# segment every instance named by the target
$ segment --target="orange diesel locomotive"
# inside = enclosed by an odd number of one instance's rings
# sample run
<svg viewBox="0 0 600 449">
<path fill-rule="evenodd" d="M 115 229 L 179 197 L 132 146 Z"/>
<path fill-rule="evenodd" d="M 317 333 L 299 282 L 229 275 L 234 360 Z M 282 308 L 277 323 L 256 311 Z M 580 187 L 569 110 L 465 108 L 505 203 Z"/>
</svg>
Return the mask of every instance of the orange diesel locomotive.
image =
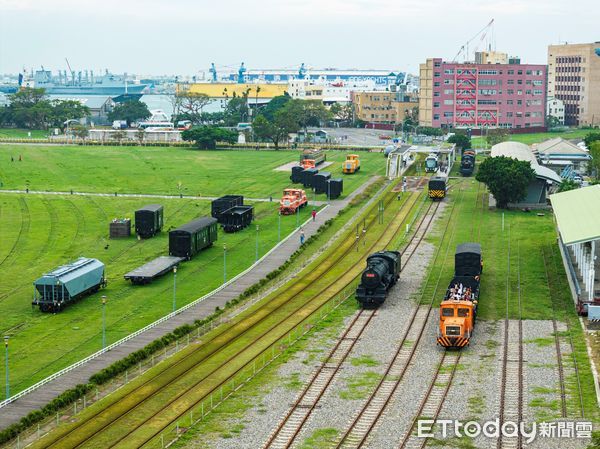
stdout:
<svg viewBox="0 0 600 449">
<path fill-rule="evenodd" d="M 483 268 L 480 243 L 465 243 L 457 246 L 455 257 L 455 271 L 454 276 L 446 292 L 444 299 L 441 303 L 439 316 L 440 320 L 438 332 L 437 343 L 445 348 L 461 348 L 469 344 L 473 331 L 475 323 L 480 290 L 480 278 Z"/>
</svg>

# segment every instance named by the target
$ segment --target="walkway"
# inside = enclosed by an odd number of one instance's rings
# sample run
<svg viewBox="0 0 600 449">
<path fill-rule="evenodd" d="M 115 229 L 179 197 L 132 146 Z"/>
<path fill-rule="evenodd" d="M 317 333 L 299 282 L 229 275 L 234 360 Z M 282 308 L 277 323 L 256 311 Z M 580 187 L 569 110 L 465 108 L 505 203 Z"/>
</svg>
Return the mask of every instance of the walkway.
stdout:
<svg viewBox="0 0 600 449">
<path fill-rule="evenodd" d="M 117 193 L 119 192 L 109 193 L 81 192 L 73 191 L 50 191 L 26 190 L 0 189 L 0 194 L 8 193 L 9 194 L 30 194 L 53 195 L 73 195 L 84 196 L 107 197 L 138 198 L 178 199 L 208 200 L 212 201 L 219 197 L 200 196 L 180 195 L 143 194 L 125 193 Z M 243 198 L 249 202 L 269 202 L 278 201 L 278 198 Z M 311 205 L 321 206 L 327 203 L 324 201 L 310 201 Z"/>
<path fill-rule="evenodd" d="M 192 323 L 196 320 L 202 319 L 214 313 L 215 307 L 224 307 L 227 301 L 237 298 L 241 293 L 284 263 L 300 246 L 299 230 L 296 230 L 274 250 L 260 260 L 244 275 L 199 303 L 105 353 L 101 354 L 84 364 L 60 376 L 0 409 L 0 430 L 16 422 L 33 410 L 38 410 L 64 391 L 82 383 L 86 383 L 91 376 L 102 369 L 136 351 L 165 334 L 184 324 Z M 373 177 L 343 200 L 335 200 L 317 214 L 315 223 L 308 221 L 303 227 L 306 238 L 312 236 L 323 223 L 334 217 L 356 196 L 377 179 Z"/>
</svg>

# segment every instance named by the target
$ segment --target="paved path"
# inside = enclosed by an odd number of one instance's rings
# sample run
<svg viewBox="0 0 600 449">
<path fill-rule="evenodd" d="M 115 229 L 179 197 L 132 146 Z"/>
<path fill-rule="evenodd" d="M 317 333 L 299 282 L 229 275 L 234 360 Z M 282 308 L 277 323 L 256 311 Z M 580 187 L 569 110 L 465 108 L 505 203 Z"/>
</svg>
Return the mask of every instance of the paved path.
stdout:
<svg viewBox="0 0 600 449">
<path fill-rule="evenodd" d="M 0 429 L 5 428 L 30 412 L 41 408 L 50 401 L 64 391 L 81 383 L 86 383 L 92 375 L 116 361 L 141 348 L 165 334 L 182 325 L 211 315 L 214 311 L 216 306 L 223 307 L 227 301 L 234 299 L 249 287 L 283 264 L 300 246 L 300 230 L 296 230 L 291 236 L 272 252 L 261 260 L 249 271 L 234 282 L 194 306 L 133 338 L 111 350 L 66 373 L 0 409 Z M 336 216 L 355 196 L 359 194 L 377 178 L 373 177 L 343 200 L 332 201 L 330 205 L 319 212 L 314 223 L 310 222 L 302 228 L 307 239 L 314 234 L 324 222 Z"/>
<path fill-rule="evenodd" d="M 108 197 L 139 198 L 180 199 L 178 198 L 200 200 L 214 200 L 219 197 L 200 196 L 180 195 L 143 194 L 127 193 L 105 193 L 87 192 L 65 191 L 50 191 L 28 190 L 0 189 L 0 194 L 4 193 L 13 194 L 30 194 L 53 195 L 70 195 L 85 196 Z M 243 198 L 249 202 L 271 202 L 278 201 L 278 198 Z M 311 205 L 321 206 L 327 203 L 324 201 L 310 201 Z"/>
</svg>

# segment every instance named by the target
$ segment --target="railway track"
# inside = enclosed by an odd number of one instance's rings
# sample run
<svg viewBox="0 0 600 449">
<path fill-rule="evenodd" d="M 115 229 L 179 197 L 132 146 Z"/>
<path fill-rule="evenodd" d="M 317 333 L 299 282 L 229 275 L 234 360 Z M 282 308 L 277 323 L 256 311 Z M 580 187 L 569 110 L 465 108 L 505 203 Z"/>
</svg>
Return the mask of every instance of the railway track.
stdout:
<svg viewBox="0 0 600 449">
<path fill-rule="evenodd" d="M 196 348 L 176 363 L 169 366 L 169 370 L 164 369 L 157 373 L 158 381 L 156 377 L 139 386 L 117 403 L 110 404 L 90 418 L 72 426 L 67 431 L 41 442 L 39 447 L 82 447 L 97 435 L 117 422 L 131 419 L 132 411 L 140 409 L 142 405 L 147 405 L 148 399 L 157 399 L 166 387 L 177 385 L 177 381 L 192 373 L 198 364 L 206 361 L 225 347 L 232 348 L 235 342 L 244 347 L 227 360 L 221 362 L 215 370 L 202 373 L 194 386 L 206 379 L 232 360 L 237 358 L 246 347 L 240 343 L 241 337 L 245 337 L 257 324 L 266 322 L 277 311 L 286 311 L 285 318 L 269 327 L 267 331 L 255 338 L 253 343 L 295 316 L 302 307 L 306 306 L 307 301 L 302 301 L 298 308 L 298 299 L 309 286 L 314 288 L 314 281 L 326 274 L 347 255 L 353 251 L 356 245 L 353 239 L 345 239 L 338 245 L 336 257 L 326 260 L 316 269 L 302 277 L 287 291 L 278 296 L 279 302 L 275 300 L 260 308 L 247 320 L 239 320 L 215 334 L 201 347 Z M 310 297 L 313 298 L 342 291 L 333 287 L 337 281 L 333 281 Z M 138 428 L 124 423 L 124 427 L 129 431 L 118 438 L 117 444 L 132 433 Z M 189 387 L 166 402 L 164 407 L 160 408 L 159 413 L 189 390 Z M 222 382 L 202 391 L 205 397 L 220 386 Z M 388 194 L 385 201 L 388 205 L 396 196 Z M 401 215 L 403 209 L 409 200 L 402 204 L 397 214 Z M 213 349 L 205 349 L 210 343 L 218 343 Z M 371 225 L 375 218 L 373 206 L 370 221 Z M 111 447 L 111 443 L 102 443 L 102 447 Z M 286 306 L 293 309 L 288 313 Z M 250 355 L 258 357 L 260 353 Z M 374 242 L 369 248 L 378 243 Z M 151 440 L 152 436 L 143 443 Z M 156 413 L 149 418 L 156 417 Z"/>
<path fill-rule="evenodd" d="M 315 409 L 349 355 L 358 339 L 369 324 L 376 311 L 361 309 L 351 323 L 325 360 L 317 369 L 288 412 L 263 447 L 268 448 L 289 448 L 293 443 Z M 402 252 L 403 257 L 402 264 L 402 271 L 415 252 L 431 225 L 441 203 L 429 202 L 427 209 L 419 221 L 415 232 Z M 405 259 L 404 254 L 408 254 Z"/>
<path fill-rule="evenodd" d="M 440 268 L 430 301 L 426 306 L 416 306 L 413 311 L 408 326 L 392 359 L 385 371 L 382 378 L 376 387 L 336 444 L 336 448 L 357 448 L 362 447 L 376 426 L 402 381 L 419 344 L 432 310 L 443 271 L 443 263 Z M 440 245 L 433 260 L 436 261 L 443 247 L 443 243 L 449 228 L 451 229 L 442 260 L 447 258 L 457 225 L 444 227 Z M 451 222 L 458 202 L 462 203 L 462 190 L 458 201 L 453 203 L 452 211 L 449 215 L 449 222 Z M 423 295 L 434 270 L 431 269 L 423 288 Z"/>
<path fill-rule="evenodd" d="M 435 421 L 438 417 L 453 380 L 462 352 L 459 351 L 453 352 L 446 350 L 444 353 L 433 378 L 414 418 L 410 426 L 402 436 L 398 447 L 401 449 L 420 449 L 425 447 L 428 439 L 419 437 L 415 432 L 419 420 L 425 418 Z"/>
<path fill-rule="evenodd" d="M 500 427 L 508 420 L 519 425 L 523 420 L 523 341 L 521 305 L 520 253 L 519 244 L 517 242 L 517 265 L 516 269 L 517 279 L 517 312 L 518 320 L 510 320 L 510 310 L 511 258 L 510 224 L 508 230 L 508 258 L 506 292 L 506 314 L 504 324 L 504 336 L 500 396 L 500 407 L 499 411 Z M 496 444 L 498 449 L 522 448 L 522 438 L 519 431 L 516 437 L 504 437 L 501 432 Z"/>
</svg>

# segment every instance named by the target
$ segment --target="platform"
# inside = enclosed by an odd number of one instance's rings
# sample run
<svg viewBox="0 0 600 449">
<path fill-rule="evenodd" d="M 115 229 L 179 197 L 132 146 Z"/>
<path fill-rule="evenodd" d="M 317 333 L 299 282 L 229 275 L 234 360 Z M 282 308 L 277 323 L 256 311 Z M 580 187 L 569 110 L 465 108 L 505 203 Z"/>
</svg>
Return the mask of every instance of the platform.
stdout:
<svg viewBox="0 0 600 449">
<path fill-rule="evenodd" d="M 146 284 L 151 282 L 156 278 L 161 276 L 170 271 L 175 266 L 186 259 L 182 257 L 166 256 L 161 256 L 139 267 L 124 275 L 125 280 L 131 280 L 133 284 Z"/>
</svg>

